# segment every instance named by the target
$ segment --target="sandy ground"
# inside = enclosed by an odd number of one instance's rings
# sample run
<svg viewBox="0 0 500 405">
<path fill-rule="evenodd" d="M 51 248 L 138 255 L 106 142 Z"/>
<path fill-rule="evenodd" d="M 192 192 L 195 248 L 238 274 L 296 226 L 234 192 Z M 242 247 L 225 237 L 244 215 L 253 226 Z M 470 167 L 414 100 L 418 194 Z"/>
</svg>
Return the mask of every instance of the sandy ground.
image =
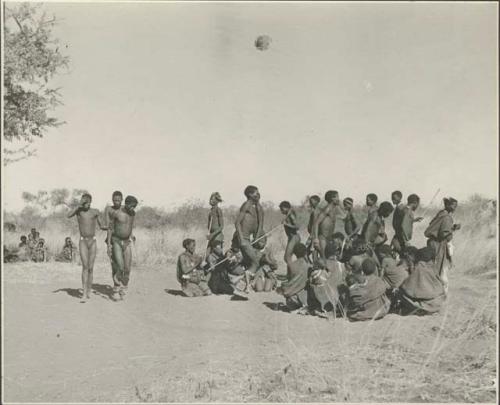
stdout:
<svg viewBox="0 0 500 405">
<path fill-rule="evenodd" d="M 264 402 L 269 401 L 306 402 L 376 401 L 419 402 L 496 402 L 496 278 L 452 276 L 449 302 L 440 314 L 428 317 L 402 317 L 392 314 L 377 322 L 351 323 L 344 319 L 330 320 L 284 313 L 277 304 L 284 300 L 275 293 L 251 294 L 249 301 L 233 301 L 228 295 L 188 299 L 179 295 L 174 266 L 156 269 L 137 267 L 133 269 L 129 293 L 123 302 L 113 302 L 109 297 L 111 290 L 109 265 L 96 265 L 93 296 L 89 302 L 83 303 L 77 298 L 80 285 L 80 268 L 75 265 L 55 263 L 37 264 L 21 263 L 3 265 L 4 332 L 4 402 L 209 402 Z"/>
</svg>

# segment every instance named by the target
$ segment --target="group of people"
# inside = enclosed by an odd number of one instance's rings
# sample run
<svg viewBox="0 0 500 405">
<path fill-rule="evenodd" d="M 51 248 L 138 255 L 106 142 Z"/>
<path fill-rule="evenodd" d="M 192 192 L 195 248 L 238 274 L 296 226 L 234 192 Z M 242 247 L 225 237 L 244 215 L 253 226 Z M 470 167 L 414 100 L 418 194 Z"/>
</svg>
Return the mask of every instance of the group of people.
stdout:
<svg viewBox="0 0 500 405">
<path fill-rule="evenodd" d="M 251 290 L 257 292 L 274 290 L 285 298 L 286 309 L 291 312 L 317 315 L 322 317 L 345 316 L 352 320 L 380 319 L 392 310 L 402 314 L 429 314 L 439 311 L 448 293 L 448 273 L 452 265 L 453 249 L 452 241 L 453 233 L 461 227 L 454 223 L 452 215 L 457 206 L 457 201 L 451 197 L 443 199 L 444 207 L 432 220 L 424 232 L 427 242 L 426 246 L 417 248 L 411 244 L 414 223 L 424 219 L 415 215 L 420 203 L 419 195 L 408 195 L 405 205 L 401 191 L 393 191 L 390 202 L 386 200 L 378 205 L 378 196 L 372 193 L 366 196 L 367 218 L 362 224 L 353 213 L 354 200 L 348 197 L 341 202 L 337 190 L 326 191 L 323 205 L 319 196 L 309 197 L 310 214 L 307 240 L 302 244 L 296 211 L 287 200 L 278 205 L 284 217 L 282 223 L 287 240 L 284 256 L 287 271 L 285 280 L 281 281 L 276 273 L 278 266 L 277 260 L 266 246 L 267 236 L 278 227 L 264 233 L 264 213 L 257 186 L 247 186 L 244 192 L 246 199 L 239 211 L 230 248 L 224 253 L 224 224 L 222 211 L 218 204 L 223 200 L 217 191 L 210 196 L 211 208 L 208 217 L 207 248 L 200 255 L 196 253 L 196 242 L 192 239 L 184 239 L 183 244 L 184 252 L 179 255 L 177 263 L 177 278 L 184 294 L 189 297 L 207 296 L 213 294 L 232 294 L 245 300 Z M 384 222 L 392 214 L 394 237 L 389 242 Z M 338 220 L 343 221 L 343 232 L 335 231 Z"/>
<path fill-rule="evenodd" d="M 121 300 L 125 297 L 129 282 L 132 259 L 131 244 L 135 242 L 135 238 L 132 233 L 134 224 L 135 210 L 139 202 L 135 197 L 130 195 L 126 197 L 122 207 L 123 195 L 119 190 L 112 193 L 112 205 L 105 208 L 103 218 L 97 209 L 91 208 L 92 196 L 87 193 L 82 195 L 79 205 L 68 213 L 68 218 L 76 217 L 78 223 L 80 236 L 79 249 L 82 268 L 82 293 L 81 297 L 82 303 L 91 298 L 93 278 L 93 271 L 97 250 L 97 243 L 96 232 L 97 228 L 107 232 L 105 242 L 107 246 L 107 252 L 111 262 L 113 286 L 113 300 Z"/>
<path fill-rule="evenodd" d="M 25 234 L 20 237 L 20 241 L 16 249 L 9 249 L 4 245 L 4 262 L 32 261 L 35 262 L 44 262 L 48 261 L 49 256 L 47 247 L 45 243 L 45 239 L 40 237 L 40 233 L 33 227 L 27 237 Z"/>
<path fill-rule="evenodd" d="M 20 241 L 17 247 L 9 249 L 4 244 L 4 262 L 8 263 L 17 262 L 24 262 L 28 261 L 37 262 L 46 262 L 51 259 L 51 255 L 45 241 L 45 239 L 40 237 L 40 233 L 33 227 L 27 237 L 25 234 L 20 237 Z M 64 245 L 59 253 L 53 255 L 53 259 L 57 262 L 66 262 L 68 263 L 76 261 L 78 252 L 70 236 L 65 238 Z"/>
</svg>

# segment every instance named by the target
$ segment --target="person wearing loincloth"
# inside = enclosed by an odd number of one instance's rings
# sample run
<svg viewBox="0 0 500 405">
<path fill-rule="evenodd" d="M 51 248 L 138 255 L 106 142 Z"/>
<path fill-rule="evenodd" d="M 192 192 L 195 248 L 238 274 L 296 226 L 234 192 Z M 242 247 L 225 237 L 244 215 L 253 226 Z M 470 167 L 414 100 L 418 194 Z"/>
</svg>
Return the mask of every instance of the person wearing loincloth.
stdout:
<svg viewBox="0 0 500 405">
<path fill-rule="evenodd" d="M 333 235 L 335 231 L 336 218 L 340 211 L 339 204 L 339 196 L 337 191 L 330 190 L 325 193 L 325 200 L 328 204 L 318 215 L 314 223 L 312 231 L 314 248 L 318 251 L 319 255 L 322 259 L 325 259 L 325 248 L 328 242 L 333 240 Z"/>
<path fill-rule="evenodd" d="M 245 261 L 247 265 L 247 271 L 254 274 L 258 267 L 258 256 L 256 251 L 251 242 L 263 234 L 264 212 L 260 202 L 260 194 L 257 187 L 250 185 L 245 188 L 244 193 L 247 200 L 241 207 L 235 223 L 236 230 L 233 237 L 232 243 L 232 247 L 240 249 Z"/>
<path fill-rule="evenodd" d="M 109 222 L 107 242 L 108 248 L 108 255 L 114 262 L 116 272 L 113 277 L 114 285 L 114 290 L 113 299 L 119 298 L 123 299 L 127 291 L 130 277 L 132 258 L 133 229 L 135 216 L 135 209 L 138 204 L 138 200 L 133 196 L 126 196 L 124 206 L 117 210 L 111 210 L 109 213 Z"/>
<path fill-rule="evenodd" d="M 69 213 L 68 218 L 76 216 L 78 222 L 80 235 L 79 248 L 82 266 L 82 302 L 90 298 L 90 293 L 92 288 L 93 274 L 93 269 L 97 251 L 96 240 L 96 225 L 99 225 L 101 230 L 106 230 L 100 219 L 100 215 L 97 209 L 90 208 L 92 198 L 90 194 L 86 193 L 82 195 L 79 206 L 74 209 Z"/>
</svg>

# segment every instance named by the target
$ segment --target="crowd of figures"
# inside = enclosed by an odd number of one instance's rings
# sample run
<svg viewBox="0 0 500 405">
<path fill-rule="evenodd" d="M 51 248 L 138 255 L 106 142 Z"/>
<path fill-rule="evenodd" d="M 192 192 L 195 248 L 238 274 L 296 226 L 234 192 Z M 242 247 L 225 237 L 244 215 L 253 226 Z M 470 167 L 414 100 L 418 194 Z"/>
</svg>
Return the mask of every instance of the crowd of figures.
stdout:
<svg viewBox="0 0 500 405">
<path fill-rule="evenodd" d="M 4 263 L 21 262 L 25 262 L 29 261 L 36 262 L 47 262 L 51 258 L 51 254 L 45 242 L 45 238 L 40 237 L 40 233 L 33 227 L 27 237 L 25 234 L 20 237 L 20 241 L 16 249 L 8 249 L 4 244 L 3 248 L 4 252 Z M 58 262 L 72 262 L 76 261 L 78 254 L 77 249 L 74 245 L 70 237 L 66 237 L 64 244 L 60 252 L 54 255 L 54 260 Z"/>
<path fill-rule="evenodd" d="M 307 230 L 309 235 L 305 243 L 301 242 L 296 212 L 288 201 L 282 201 L 279 206 L 284 218 L 282 223 L 287 239 L 284 257 L 287 270 L 285 280 L 280 280 L 276 273 L 278 262 L 266 245 L 267 236 L 278 227 L 264 233 L 264 215 L 258 188 L 249 185 L 244 191 L 247 201 L 240 207 L 230 248 L 224 253 L 223 215 L 219 204 L 223 200 L 218 192 L 211 194 L 208 221 L 207 249 L 201 255 L 196 253 L 196 242 L 192 239 L 184 239 L 183 244 L 184 251 L 177 259 L 177 278 L 184 294 L 189 297 L 205 296 L 213 294 L 231 294 L 246 300 L 250 292 L 275 291 L 284 297 L 286 310 L 300 314 L 309 314 L 325 317 L 346 316 L 352 320 L 379 319 L 391 311 L 403 314 L 428 314 L 438 312 L 446 298 L 448 289 L 448 273 L 452 265 L 453 249 L 452 240 L 454 231 L 460 229 L 460 224 L 454 224 L 452 215 L 458 204 L 452 197 L 443 199 L 444 207 L 432 220 L 424 232 L 427 242 L 426 246 L 419 248 L 412 245 L 413 224 L 424 218 L 414 216 L 421 199 L 415 194 L 408 195 L 406 204 L 402 203 L 402 192 L 392 192 L 391 202 L 385 201 L 378 205 L 376 194 L 367 194 L 366 201 L 368 216 L 363 224 L 358 223 L 353 212 L 354 200 L 348 197 L 340 201 L 338 191 L 326 191 L 324 208 L 318 195 L 308 198 L 311 211 Z M 394 238 L 388 241 L 384 222 L 392 213 L 393 217 Z M 335 232 L 336 220 L 343 220 L 344 232 Z"/>
<path fill-rule="evenodd" d="M 367 218 L 361 225 L 353 212 L 354 202 L 352 198 L 340 199 L 337 191 L 326 191 L 323 204 L 317 195 L 309 197 L 310 215 L 307 229 L 308 237 L 302 244 L 296 211 L 288 201 L 282 201 L 279 206 L 284 221 L 268 231 L 264 231 L 264 213 L 257 186 L 247 186 L 243 193 L 247 200 L 242 204 L 235 222 L 235 229 L 229 249 L 224 250 L 224 218 L 219 204 L 223 200 L 218 192 L 211 194 L 209 204 L 207 244 L 201 255 L 197 254 L 195 240 L 187 238 L 183 242 L 184 252 L 179 255 L 177 263 L 177 279 L 185 296 L 194 297 L 215 294 L 230 294 L 245 300 L 251 291 L 264 292 L 275 291 L 284 297 L 286 310 L 302 314 L 311 314 L 325 317 L 346 316 L 353 320 L 379 319 L 392 310 L 402 314 L 415 313 L 423 314 L 437 312 L 446 298 L 448 287 L 448 272 L 452 265 L 453 249 L 452 240 L 454 231 L 460 229 L 460 224 L 454 224 L 452 215 L 458 204 L 452 197 L 444 199 L 444 207 L 432 220 L 424 232 L 427 242 L 425 247 L 417 248 L 412 245 L 414 223 L 424 218 L 414 216 L 421 199 L 415 194 L 408 195 L 406 204 L 402 204 L 403 194 L 397 190 L 391 194 L 391 202 L 385 201 L 379 204 L 375 193 L 366 196 Z M 127 196 L 122 206 L 123 196 L 119 190 L 112 194 L 112 205 L 107 206 L 102 217 L 98 210 L 91 208 L 92 195 L 84 193 L 78 206 L 70 210 L 68 218 L 77 217 L 80 239 L 77 248 L 68 236 L 61 252 L 56 257 L 57 261 L 72 262 L 79 251 L 82 268 L 82 303 L 90 298 L 97 247 L 96 229 L 106 231 L 106 245 L 111 264 L 114 300 L 123 300 L 126 294 L 131 273 L 134 218 L 138 200 L 133 196 Z M 4 252 L 4 257 L 11 261 L 22 260 L 47 261 L 48 253 L 44 240 L 33 228 L 27 238 L 23 236 L 16 253 Z M 284 256 L 287 276 L 277 274 L 278 262 L 267 245 L 267 236 L 283 227 L 287 240 Z M 385 221 L 392 214 L 394 236 L 389 243 L 386 233 Z M 337 221 L 343 221 L 343 232 L 336 232 Z"/>
</svg>

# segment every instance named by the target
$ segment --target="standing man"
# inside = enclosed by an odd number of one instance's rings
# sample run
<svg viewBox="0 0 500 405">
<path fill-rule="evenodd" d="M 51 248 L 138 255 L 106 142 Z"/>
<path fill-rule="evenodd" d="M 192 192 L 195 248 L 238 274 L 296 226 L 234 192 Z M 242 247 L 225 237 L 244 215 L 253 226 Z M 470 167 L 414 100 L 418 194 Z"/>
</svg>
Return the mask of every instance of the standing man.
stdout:
<svg viewBox="0 0 500 405">
<path fill-rule="evenodd" d="M 361 227 L 357 222 L 354 216 L 352 211 L 353 207 L 353 198 L 348 197 L 343 200 L 343 207 L 346 214 L 344 218 L 344 229 L 346 234 L 348 238 L 352 238 L 356 234 L 358 233 Z"/>
<path fill-rule="evenodd" d="M 215 192 L 210 195 L 209 203 L 211 207 L 208 218 L 208 236 L 207 234 L 208 245 L 210 248 L 214 245 L 215 241 L 221 242 L 221 249 L 223 249 L 224 236 L 223 232 L 224 224 L 223 214 L 221 208 L 217 205 L 223 201 L 219 192 Z"/>
<path fill-rule="evenodd" d="M 405 205 L 401 202 L 403 197 L 401 191 L 397 190 L 392 192 L 391 197 L 392 203 L 394 207 L 392 222 L 393 227 L 394 231 L 394 236 L 391 242 L 391 245 L 394 251 L 401 253 L 404 247 L 401 242 L 401 226 L 405 208 Z"/>
<path fill-rule="evenodd" d="M 325 248 L 328 242 L 332 241 L 335 230 L 336 216 L 338 211 L 339 197 L 338 192 L 334 190 L 330 190 L 325 193 L 325 199 L 328 204 L 319 214 L 316 219 L 313 226 L 313 245 L 318 251 L 322 259 L 325 259 Z"/>
<path fill-rule="evenodd" d="M 377 194 L 371 193 L 366 196 L 366 204 L 368 211 L 368 218 L 376 216 L 378 209 L 377 203 L 378 199 L 378 198 Z"/>
<path fill-rule="evenodd" d="M 320 196 L 314 195 L 310 197 L 309 196 L 310 216 L 307 229 L 309 236 L 306 242 L 307 253 L 306 256 L 309 261 L 313 262 L 315 260 L 310 258 L 313 238 L 312 233 L 314 223 L 316 219 L 320 212 L 319 206 L 320 200 Z"/>
<path fill-rule="evenodd" d="M 248 265 L 247 271 L 254 273 L 258 269 L 259 262 L 256 251 L 252 246 L 252 240 L 255 240 L 259 235 L 263 234 L 263 228 L 264 216 L 263 209 L 260 203 L 260 194 L 258 188 L 252 185 L 245 187 L 244 194 L 248 200 L 242 205 L 235 223 L 236 230 L 233 239 L 233 247 L 240 248 L 245 261 Z"/>
<path fill-rule="evenodd" d="M 300 242 L 300 237 L 298 233 L 299 227 L 297 224 L 297 214 L 288 201 L 282 201 L 279 205 L 279 207 L 281 214 L 285 215 L 284 224 L 284 230 L 287 237 L 287 244 L 285 250 L 285 257 L 291 256 L 293 252 L 293 246 Z"/>
<path fill-rule="evenodd" d="M 407 205 L 399 204 L 396 208 L 393 215 L 393 225 L 395 233 L 391 243 L 393 250 L 400 254 L 405 250 L 412 238 L 413 228 L 413 223 L 421 221 L 424 218 L 420 217 L 415 218 L 414 213 L 419 206 L 420 200 L 419 196 L 415 194 L 410 194 L 407 199 Z M 395 220 L 397 216 L 397 220 Z"/>
<path fill-rule="evenodd" d="M 127 196 L 125 199 L 125 206 L 115 211 L 110 211 L 110 223 L 108 229 L 108 236 L 107 240 L 108 248 L 108 255 L 113 258 L 116 265 L 116 273 L 114 276 L 114 299 L 118 293 L 121 299 L 125 296 L 129 281 L 131 268 L 132 256 L 132 250 L 131 246 L 132 240 L 132 234 L 135 216 L 135 209 L 139 201 L 133 196 Z"/>
<path fill-rule="evenodd" d="M 387 236 L 385 232 L 385 224 L 384 220 L 392 213 L 393 207 L 391 203 L 383 201 L 380 206 L 376 212 L 368 217 L 363 227 L 361 235 L 362 238 L 370 247 L 375 248 L 380 245 L 384 244 L 387 240 Z"/>
<path fill-rule="evenodd" d="M 112 206 L 107 205 L 104 210 L 104 225 L 107 231 L 109 229 L 109 225 L 111 221 L 111 213 L 115 213 L 120 210 L 122 205 L 123 195 L 121 191 L 114 191 L 112 195 Z M 118 270 L 118 266 L 114 259 L 113 255 L 111 255 L 110 259 L 112 271 L 112 276 L 113 282 L 115 289 L 119 289 L 119 284 L 114 280 Z M 106 244 L 108 244 L 108 239 L 106 236 Z M 109 247 L 109 245 L 106 246 Z"/>
<path fill-rule="evenodd" d="M 68 216 L 68 219 L 76 215 L 79 227 L 80 236 L 79 247 L 82 266 L 82 303 L 90 298 L 90 292 L 92 287 L 93 275 L 93 268 L 97 251 L 95 231 L 98 224 L 101 230 L 106 230 L 101 223 L 98 210 L 90 208 L 92 197 L 87 193 L 82 195 L 80 205 L 71 211 Z"/>
<path fill-rule="evenodd" d="M 448 273 L 452 266 L 453 246 L 451 242 L 453 238 L 453 232 L 460 229 L 460 224 L 454 224 L 452 214 L 456 209 L 458 204 L 456 199 L 450 197 L 443 199 L 444 205 L 444 209 L 438 212 L 429 225 L 424 234 L 428 239 L 427 246 L 433 249 L 435 256 L 435 270 L 443 285 L 446 295 L 448 290 Z"/>
</svg>

